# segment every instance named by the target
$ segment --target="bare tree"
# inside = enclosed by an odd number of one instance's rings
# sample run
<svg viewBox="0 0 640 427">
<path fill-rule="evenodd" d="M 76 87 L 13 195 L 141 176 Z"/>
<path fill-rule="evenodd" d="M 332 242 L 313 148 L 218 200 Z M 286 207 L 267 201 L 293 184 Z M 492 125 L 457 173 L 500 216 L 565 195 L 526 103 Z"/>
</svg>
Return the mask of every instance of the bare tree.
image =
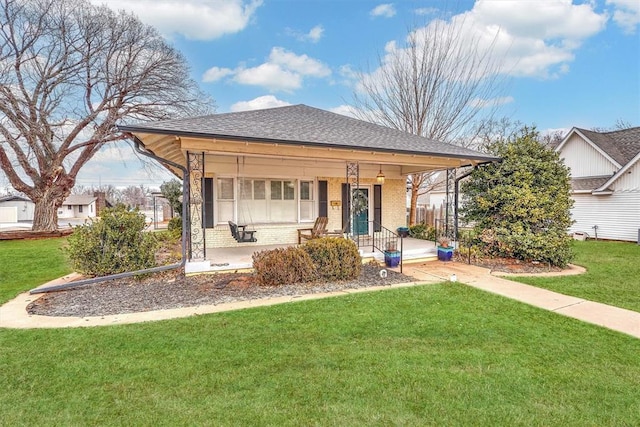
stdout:
<svg viewBox="0 0 640 427">
<path fill-rule="evenodd" d="M 131 207 L 143 209 L 146 207 L 147 200 L 150 196 L 150 189 L 141 185 L 139 186 L 129 186 L 121 191 L 122 197 L 121 202 Z"/>
<path fill-rule="evenodd" d="M 495 111 L 495 99 L 501 86 L 500 69 L 493 53 L 493 41 L 487 44 L 478 37 L 464 31 L 465 23 L 449 24 L 442 20 L 434 20 L 428 26 L 410 31 L 404 46 L 387 48 L 386 54 L 379 57 L 379 67 L 372 73 L 359 73 L 360 83 L 353 96 L 354 113 L 360 118 L 436 140 L 447 142 L 454 142 L 471 129 L 470 124 L 483 112 L 489 118 Z M 411 202 L 409 224 L 415 224 L 417 197 L 433 182 L 431 174 L 415 174 L 410 176 Z M 473 136 L 467 136 L 464 140 L 474 140 Z"/>
<path fill-rule="evenodd" d="M 165 42 L 156 30 L 142 23 L 133 15 L 91 5 L 87 0 L 0 0 L 0 166 L 15 189 L 27 195 L 35 203 L 34 230 L 54 230 L 57 226 L 57 209 L 70 193 L 79 170 L 105 143 L 125 139 L 114 127 L 117 122 L 163 119 L 196 112 L 208 112 L 213 106 L 189 76 L 189 69 L 183 56 Z"/>
</svg>

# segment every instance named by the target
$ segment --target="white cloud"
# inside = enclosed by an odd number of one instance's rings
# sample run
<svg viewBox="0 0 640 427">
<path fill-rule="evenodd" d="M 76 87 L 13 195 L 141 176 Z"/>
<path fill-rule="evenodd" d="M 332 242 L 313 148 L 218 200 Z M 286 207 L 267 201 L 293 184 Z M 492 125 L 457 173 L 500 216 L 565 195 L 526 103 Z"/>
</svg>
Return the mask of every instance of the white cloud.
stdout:
<svg viewBox="0 0 640 427">
<path fill-rule="evenodd" d="M 209 69 L 204 73 L 202 78 L 203 82 L 214 82 L 234 73 L 232 69 L 216 67 L 214 66 Z"/>
<path fill-rule="evenodd" d="M 290 28 L 285 29 L 286 34 L 295 38 L 299 41 L 305 42 L 309 41 L 313 43 L 317 43 L 322 37 L 324 33 L 324 27 L 321 25 L 316 25 L 308 31 L 310 32 L 304 33 L 298 30 Z"/>
<path fill-rule="evenodd" d="M 274 95 L 267 95 L 265 96 L 261 96 L 249 101 L 241 101 L 236 103 L 231 106 L 230 110 L 233 112 L 254 110 L 279 107 L 292 105 L 288 102 L 277 99 Z"/>
<path fill-rule="evenodd" d="M 307 38 L 311 41 L 315 43 L 319 41 L 324 33 L 324 29 L 322 25 L 317 25 L 311 29 L 307 35 Z"/>
<path fill-rule="evenodd" d="M 232 76 L 231 80 L 241 84 L 265 87 L 271 91 L 282 91 L 289 92 L 301 88 L 304 78 L 308 77 L 323 78 L 331 75 L 331 69 L 321 62 L 305 54 L 299 55 L 280 47 L 273 47 L 266 63 L 253 67 L 240 66 L 233 70 L 226 68 L 213 67 L 208 70 L 203 77 L 204 82 L 213 82 L 228 76 Z"/>
<path fill-rule="evenodd" d="M 218 38 L 226 34 L 232 34 L 243 30 L 249 23 L 258 7 L 262 4 L 262 0 L 112 0 L 90 0 L 95 4 L 104 4 L 115 10 L 124 10 L 135 13 L 142 21 L 155 27 L 162 33 L 168 36 L 180 34 L 189 39 L 198 40 L 210 40 Z"/>
<path fill-rule="evenodd" d="M 471 10 L 455 16 L 446 21 L 434 20 L 425 27 L 417 30 L 422 32 L 451 30 L 449 34 L 456 34 L 468 41 L 467 46 L 474 46 L 476 40 L 480 49 L 492 49 L 495 60 L 502 64 L 502 72 L 508 75 L 547 78 L 553 78 L 569 71 L 569 65 L 574 59 L 576 50 L 580 47 L 583 41 L 603 30 L 608 18 L 606 13 L 598 14 L 590 3 L 575 5 L 569 0 L 547 0 L 543 2 L 489 1 L 478 0 Z M 397 47 L 390 42 L 385 49 L 387 53 Z M 469 56 L 477 53 L 468 51 Z"/>
<path fill-rule="evenodd" d="M 637 28 L 640 23 L 640 1 L 636 0 L 607 0 L 605 4 L 614 6 L 613 20 L 628 34 L 635 34 Z"/>
<path fill-rule="evenodd" d="M 256 67 L 244 69 L 239 69 L 236 73 L 233 80 L 241 84 L 261 86 L 273 91 L 283 90 L 284 91 L 290 91 L 301 88 L 302 79 L 299 74 L 284 69 L 279 65 L 271 63 L 265 63 Z"/>
<path fill-rule="evenodd" d="M 283 48 L 279 47 L 274 47 L 271 52 L 269 58 L 269 62 L 282 66 L 287 69 L 305 75 L 317 77 L 325 77 L 331 75 L 331 70 L 325 65 L 319 61 L 309 57 L 306 54 L 298 55 Z"/>
<path fill-rule="evenodd" d="M 370 15 L 374 17 L 383 17 L 388 18 L 393 17 L 396 13 L 395 6 L 391 3 L 386 4 L 380 4 L 370 11 Z"/>
</svg>

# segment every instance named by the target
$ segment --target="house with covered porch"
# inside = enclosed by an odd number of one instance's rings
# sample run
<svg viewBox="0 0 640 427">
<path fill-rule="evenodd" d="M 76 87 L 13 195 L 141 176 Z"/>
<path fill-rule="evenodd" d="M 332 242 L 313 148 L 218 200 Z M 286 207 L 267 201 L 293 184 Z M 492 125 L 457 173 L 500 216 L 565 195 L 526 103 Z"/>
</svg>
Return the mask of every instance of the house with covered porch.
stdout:
<svg viewBox="0 0 640 427">
<path fill-rule="evenodd" d="M 304 105 L 212 115 L 122 126 L 118 128 L 130 136 L 141 148 L 152 154 L 181 177 L 180 169 L 186 170 L 189 203 L 188 215 L 189 227 L 188 258 L 191 263 L 207 260 L 214 249 L 245 246 L 297 244 L 299 229 L 311 227 L 318 216 L 328 218 L 327 229 L 351 236 L 371 236 L 382 230 L 393 230 L 406 224 L 406 179 L 409 174 L 478 165 L 498 159 L 482 153 Z M 230 232 L 229 221 L 255 231 L 255 242 L 237 242 Z"/>
</svg>

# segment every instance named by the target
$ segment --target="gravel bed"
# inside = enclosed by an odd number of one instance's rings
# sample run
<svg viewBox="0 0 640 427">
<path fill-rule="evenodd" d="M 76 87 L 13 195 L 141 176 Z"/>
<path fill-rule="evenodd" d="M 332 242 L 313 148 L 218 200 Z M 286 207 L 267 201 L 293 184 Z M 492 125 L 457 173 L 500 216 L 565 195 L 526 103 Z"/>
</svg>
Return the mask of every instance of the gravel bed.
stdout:
<svg viewBox="0 0 640 427">
<path fill-rule="evenodd" d="M 160 273 L 141 279 L 131 279 L 115 280 L 46 294 L 26 306 L 29 314 L 52 316 L 99 316 L 203 305 L 221 304 L 230 302 L 282 296 L 291 296 L 327 292 L 366 287 L 411 282 L 413 278 L 388 269 L 386 278 L 381 278 L 379 274 L 382 267 L 372 264 L 363 265 L 362 273 L 357 280 L 322 283 L 289 284 L 275 287 L 259 286 L 251 274 L 234 273 L 204 274 L 187 277 L 179 277 L 175 273 Z"/>
</svg>

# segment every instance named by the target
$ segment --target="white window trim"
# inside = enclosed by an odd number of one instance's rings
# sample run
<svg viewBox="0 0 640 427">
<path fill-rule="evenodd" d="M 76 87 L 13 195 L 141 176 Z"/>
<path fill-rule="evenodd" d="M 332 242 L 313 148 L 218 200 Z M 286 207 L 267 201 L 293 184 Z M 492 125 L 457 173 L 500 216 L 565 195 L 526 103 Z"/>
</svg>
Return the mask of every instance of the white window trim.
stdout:
<svg viewBox="0 0 640 427">
<path fill-rule="evenodd" d="M 318 214 L 319 206 L 319 202 L 318 181 L 317 177 L 289 176 L 276 175 L 272 176 L 258 175 L 239 175 L 222 174 L 218 175 L 214 175 L 213 196 L 214 204 L 217 206 L 218 202 L 218 179 L 233 179 L 234 190 L 233 209 L 233 222 L 237 223 L 239 215 L 239 181 L 242 179 L 263 180 L 267 181 L 267 187 L 269 182 L 273 180 L 280 181 L 295 181 L 296 194 L 294 199 L 296 202 L 296 221 L 283 223 L 281 224 L 288 224 L 313 223 Z M 312 182 L 312 190 L 314 195 L 313 202 L 313 219 L 309 220 L 302 220 L 300 209 L 300 183 L 303 181 Z M 223 225 L 227 222 L 220 222 L 218 215 L 217 208 L 214 211 L 214 225 Z M 279 224 L 275 222 L 267 224 Z"/>
</svg>

